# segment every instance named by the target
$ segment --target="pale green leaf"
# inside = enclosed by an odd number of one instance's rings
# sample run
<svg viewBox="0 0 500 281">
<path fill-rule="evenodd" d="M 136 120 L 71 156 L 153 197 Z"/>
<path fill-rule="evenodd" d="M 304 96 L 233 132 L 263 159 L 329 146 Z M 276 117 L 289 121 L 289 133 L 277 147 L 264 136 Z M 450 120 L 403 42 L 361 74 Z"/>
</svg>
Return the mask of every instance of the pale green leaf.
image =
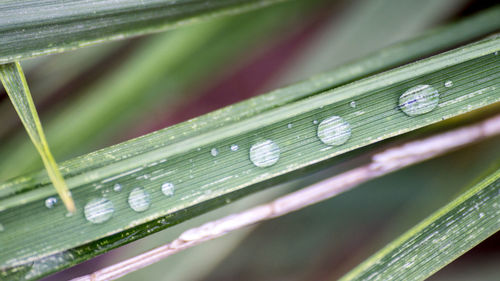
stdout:
<svg viewBox="0 0 500 281">
<path fill-rule="evenodd" d="M 356 280 L 424 280 L 428 277 L 496 232 L 500 230 L 500 170 L 497 170 L 473 187 L 395 240 L 340 279 L 341 281 Z"/>
<path fill-rule="evenodd" d="M 74 213 L 75 207 L 71 195 L 65 182 L 53 157 L 48 145 L 29 89 L 23 72 L 19 62 L 0 65 L 0 78 L 12 103 L 14 106 L 29 136 L 40 155 L 52 183 L 69 211 Z"/>
</svg>

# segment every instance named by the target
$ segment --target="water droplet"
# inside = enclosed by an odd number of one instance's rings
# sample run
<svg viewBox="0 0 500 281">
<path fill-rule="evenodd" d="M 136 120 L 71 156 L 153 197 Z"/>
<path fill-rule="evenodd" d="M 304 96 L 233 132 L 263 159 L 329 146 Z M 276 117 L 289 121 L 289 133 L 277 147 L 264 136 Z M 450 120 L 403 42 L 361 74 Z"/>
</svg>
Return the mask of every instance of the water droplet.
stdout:
<svg viewBox="0 0 500 281">
<path fill-rule="evenodd" d="M 151 202 L 149 193 L 143 189 L 138 187 L 132 190 L 129 195 L 128 200 L 129 205 L 133 210 L 137 212 L 141 212 L 146 211 L 149 207 Z"/>
<path fill-rule="evenodd" d="M 239 148 L 239 146 L 235 144 L 233 144 L 233 146 L 232 144 L 230 148 L 231 150 L 232 151 L 237 151 Z"/>
<path fill-rule="evenodd" d="M 266 140 L 257 143 L 253 145 L 250 149 L 249 156 L 250 154 L 250 159 L 255 166 L 262 167 L 266 167 L 274 165 L 279 159 L 280 153 L 280 148 L 276 143 L 271 140 Z"/>
<path fill-rule="evenodd" d="M 439 101 L 439 92 L 429 85 L 418 85 L 411 88 L 401 95 L 399 99 L 399 106 L 403 112 L 409 116 L 415 116 L 430 112 L 436 107 Z"/>
<path fill-rule="evenodd" d="M 219 152 L 218 151 L 216 148 L 212 148 L 211 151 L 211 155 L 215 157 L 216 156 L 217 156 Z"/>
<path fill-rule="evenodd" d="M 115 184 L 113 188 L 114 191 L 116 192 L 120 192 L 122 190 L 122 186 L 119 184 Z"/>
<path fill-rule="evenodd" d="M 313 123 L 313 124 L 317 125 L 315 124 L 318 124 L 318 120 L 314 120 Z"/>
<path fill-rule="evenodd" d="M 481 212 L 479 215 L 479 219 L 480 218 L 484 217 L 485 214 Z"/>
<path fill-rule="evenodd" d="M 336 146 L 344 144 L 350 138 L 351 134 L 350 124 L 342 119 L 341 117 L 337 116 L 332 116 L 322 121 L 318 126 L 317 135 L 322 142 L 328 145 L 332 145 Z"/>
<path fill-rule="evenodd" d="M 351 101 L 350 103 L 350 107 L 353 108 L 357 107 L 356 106 L 356 102 L 355 101 Z"/>
<path fill-rule="evenodd" d="M 494 55 L 498 55 L 499 52 L 497 50 L 494 54 Z"/>
<path fill-rule="evenodd" d="M 453 82 L 450 80 L 449 80 L 445 82 L 444 86 L 448 88 L 453 86 Z"/>
<path fill-rule="evenodd" d="M 91 200 L 85 205 L 84 210 L 84 214 L 86 219 L 90 222 L 95 224 L 99 224 L 104 222 L 110 219 L 114 211 L 114 207 L 111 201 L 105 198 L 96 198 Z"/>
<path fill-rule="evenodd" d="M 288 129 L 291 129 L 293 126 L 293 124 L 289 123 L 287 126 Z"/>
<path fill-rule="evenodd" d="M 56 205 L 58 201 L 56 197 L 50 197 L 45 200 L 45 206 L 48 208 L 52 208 Z"/>
<path fill-rule="evenodd" d="M 173 183 L 167 182 L 168 183 L 164 183 L 161 187 L 162 193 L 167 196 L 173 196 L 175 188 Z"/>
<path fill-rule="evenodd" d="M 0 232 L 3 232 L 5 230 L 5 226 L 4 228 L 3 224 L 0 223 Z"/>
</svg>

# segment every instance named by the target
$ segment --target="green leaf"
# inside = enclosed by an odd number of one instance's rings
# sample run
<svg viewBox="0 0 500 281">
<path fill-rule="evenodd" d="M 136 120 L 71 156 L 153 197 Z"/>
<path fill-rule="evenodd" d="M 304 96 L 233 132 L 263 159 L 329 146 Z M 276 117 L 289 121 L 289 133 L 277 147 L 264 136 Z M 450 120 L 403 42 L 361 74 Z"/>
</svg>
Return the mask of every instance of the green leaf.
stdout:
<svg viewBox="0 0 500 281">
<path fill-rule="evenodd" d="M 62 52 L 107 41 L 121 39 L 164 30 L 180 25 L 226 14 L 236 14 L 284 0 L 212 0 L 208 1 L 190 0 L 171 1 L 157 0 L 151 0 L 137 1 L 133 0 L 119 1 L 105 1 L 99 0 L 83 1 L 73 0 L 60 2 L 48 0 L 36 1 L 25 1 L 9 0 L 0 2 L 0 63 L 6 63 L 31 57 Z"/>
<path fill-rule="evenodd" d="M 29 89 L 23 72 L 19 62 L 0 65 L 0 78 L 29 136 L 41 157 L 50 179 L 69 212 L 75 212 L 75 206 L 68 188 L 51 153 L 47 142 Z"/>
<path fill-rule="evenodd" d="M 6 275 L 26 273 L 29 267 L 23 266 L 39 259 L 42 263 L 54 260 L 60 262 L 50 268 L 64 267 L 96 254 L 160 230 L 270 184 L 284 178 L 280 176 L 297 174 L 299 170 L 355 149 L 500 101 L 500 90 L 496 86 L 500 81 L 500 57 L 494 54 L 499 48 L 500 37 L 495 36 L 466 46 L 303 99 L 282 105 L 277 91 L 226 108 L 143 137 L 65 162 L 60 166 L 75 197 L 78 212 L 72 217 L 67 217 L 59 205 L 49 210 L 44 207 L 43 200 L 52 194 L 50 183 L 39 173 L 15 179 L 0 186 L 1 206 L 0 220 L 6 229 L 0 235 L 0 267 Z M 409 89 L 422 84 L 430 85 L 441 93 L 439 104 L 430 112 L 412 117 L 404 113 L 398 105 L 399 97 Z M 322 121 L 334 115 L 342 117 L 351 126 L 351 136 L 346 143 L 339 146 L 329 146 L 318 139 L 316 121 Z M 108 198 L 114 207 L 107 206 L 106 210 L 114 210 L 109 220 L 94 224 L 88 221 L 83 211 L 85 206 L 92 213 L 90 202 L 96 198 Z M 248 155 L 253 145 L 271 139 L 280 149 L 279 160 L 273 166 L 261 167 L 272 163 Z M 150 194 L 151 205 L 144 211 L 136 212 L 129 205 L 129 194 L 138 186 Z M 292 95 L 302 93 L 316 86 L 303 82 L 301 86 L 285 89 Z M 161 187 L 171 182 L 176 190 L 172 196 L 163 195 Z M 447 80 L 453 80 L 453 87 L 444 87 Z M 131 198 L 131 204 L 137 209 L 136 201 Z M 114 191 L 118 183 L 122 191 Z M 31 237 L 28 241 L 16 237 Z M 58 240 L 49 239 L 57 234 Z M 98 240 L 96 244 L 86 244 Z"/>
<path fill-rule="evenodd" d="M 500 168 L 470 189 L 420 223 L 378 252 L 340 279 L 344 281 L 351 280 L 424 280 L 428 277 L 496 232 L 500 230 Z"/>
</svg>

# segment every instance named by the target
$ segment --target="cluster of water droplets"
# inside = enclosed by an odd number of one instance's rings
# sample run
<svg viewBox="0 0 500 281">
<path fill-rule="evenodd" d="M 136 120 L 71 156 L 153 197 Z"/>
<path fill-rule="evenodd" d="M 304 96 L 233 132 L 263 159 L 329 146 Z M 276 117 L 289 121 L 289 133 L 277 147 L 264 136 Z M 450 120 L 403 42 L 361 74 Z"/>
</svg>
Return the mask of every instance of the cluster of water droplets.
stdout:
<svg viewBox="0 0 500 281">
<path fill-rule="evenodd" d="M 102 197 L 100 198 L 94 198 L 87 203 L 84 208 L 84 215 L 87 220 L 92 223 L 97 224 L 103 223 L 111 218 L 115 210 L 112 202 L 106 198 Z M 151 202 L 151 197 L 149 192 L 145 189 L 141 187 L 135 187 L 129 193 L 127 202 L 130 208 L 136 212 L 143 212 L 149 209 Z M 170 197 L 174 195 L 175 187 L 173 183 L 167 182 L 161 185 L 161 192 L 166 196 Z M 119 192 L 123 189 L 122 185 L 116 183 L 113 188 L 114 191 Z"/>
<path fill-rule="evenodd" d="M 409 89 L 402 94 L 399 99 L 399 109 L 409 116 L 415 116 L 427 113 L 433 110 L 439 104 L 439 93 L 436 89 L 429 85 L 418 85 Z M 320 121 L 314 119 L 312 123 L 317 126 L 317 136 L 322 143 L 331 146 L 339 146 L 347 142 L 351 136 L 351 125 L 341 117 L 335 115 L 326 118 Z M 263 168 L 271 166 L 277 163 L 280 158 L 280 147 L 274 140 L 267 139 L 254 143 L 249 150 L 249 156 L 250 160 L 255 166 Z M 108 220 L 112 217 L 114 210 L 113 202 L 105 198 L 94 198 L 87 203 L 84 208 L 84 214 L 86 219 L 92 223 L 97 224 L 102 223 Z M 143 212 L 149 209 L 151 202 L 150 193 L 141 187 L 136 187 L 129 193 L 128 200 L 128 204 L 130 208 L 137 212 Z M 167 182 L 161 185 L 161 191 L 164 195 L 169 197 L 174 195 L 175 188 L 173 183 Z M 53 208 L 57 203 L 57 198 L 51 197 L 46 199 L 45 204 L 47 208 Z M 123 188 L 120 184 L 115 184 L 113 188 L 114 192 L 121 192 Z M 217 156 L 219 152 L 217 148 L 211 148 L 210 153 L 213 157 Z M 231 144 L 230 151 L 237 151 L 240 147 L 236 144 Z M 444 83 L 445 88 L 449 88 L 453 86 L 453 82 L 449 80 Z M 357 105 L 355 101 L 351 101 L 348 106 L 355 109 Z M 287 128 L 292 129 L 294 124 L 288 123 Z"/>
</svg>

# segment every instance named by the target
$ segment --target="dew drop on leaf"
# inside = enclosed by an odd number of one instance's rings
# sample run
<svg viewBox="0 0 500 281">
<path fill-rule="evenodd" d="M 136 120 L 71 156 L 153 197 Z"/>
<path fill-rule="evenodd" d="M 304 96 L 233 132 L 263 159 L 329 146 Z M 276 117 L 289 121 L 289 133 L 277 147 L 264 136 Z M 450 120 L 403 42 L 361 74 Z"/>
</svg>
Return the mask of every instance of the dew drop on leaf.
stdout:
<svg viewBox="0 0 500 281">
<path fill-rule="evenodd" d="M 116 192 L 120 192 L 122 190 L 122 186 L 119 184 L 115 184 L 113 188 L 114 191 Z"/>
<path fill-rule="evenodd" d="M 86 219 L 90 222 L 95 224 L 99 224 L 109 220 L 114 212 L 114 207 L 111 201 L 105 198 L 96 198 L 91 200 L 85 205 L 84 210 L 84 214 Z"/>
<path fill-rule="evenodd" d="M 449 81 L 446 81 L 444 85 L 445 85 L 445 87 L 449 88 L 453 86 L 453 82 L 451 80 L 447 80 Z"/>
<path fill-rule="evenodd" d="M 334 146 L 338 146 L 344 144 L 350 138 L 351 134 L 351 128 L 349 123 L 345 121 L 339 116 L 332 116 L 320 122 L 318 126 L 317 133 L 318 138 L 324 143 L 328 145 Z"/>
<path fill-rule="evenodd" d="M 216 156 L 217 156 L 219 152 L 218 151 L 216 148 L 212 148 L 211 151 L 211 155 L 215 157 Z"/>
<path fill-rule="evenodd" d="M 258 167 L 266 167 L 274 165 L 279 159 L 280 153 L 280 148 L 276 143 L 271 140 L 266 140 L 258 142 L 251 147 L 249 153 L 250 159 L 253 164 Z"/>
<path fill-rule="evenodd" d="M 356 102 L 355 101 L 351 101 L 350 103 L 350 107 L 352 108 L 356 108 Z"/>
<path fill-rule="evenodd" d="M 232 144 L 230 148 L 231 150 L 232 151 L 237 151 L 239 148 L 239 146 L 235 144 L 233 144 L 233 146 Z"/>
<path fill-rule="evenodd" d="M 409 89 L 400 96 L 399 101 L 399 107 L 403 112 L 409 116 L 415 116 L 427 113 L 431 111 L 438 105 L 439 99 L 439 95 L 438 91 L 429 85 L 418 85 Z"/>
<path fill-rule="evenodd" d="M 174 184 L 170 183 L 171 182 L 166 182 L 161 186 L 161 190 L 164 195 L 169 196 L 173 196 L 175 189 Z"/>
<path fill-rule="evenodd" d="M 58 201 L 56 197 L 50 197 L 45 200 L 45 206 L 50 209 L 51 208 L 52 208 L 56 205 Z"/>
<path fill-rule="evenodd" d="M 142 188 L 138 187 L 132 190 L 129 195 L 128 199 L 128 203 L 129 205 L 133 210 L 137 212 L 141 212 L 146 211 L 149 207 L 151 202 L 149 193 Z"/>
</svg>

